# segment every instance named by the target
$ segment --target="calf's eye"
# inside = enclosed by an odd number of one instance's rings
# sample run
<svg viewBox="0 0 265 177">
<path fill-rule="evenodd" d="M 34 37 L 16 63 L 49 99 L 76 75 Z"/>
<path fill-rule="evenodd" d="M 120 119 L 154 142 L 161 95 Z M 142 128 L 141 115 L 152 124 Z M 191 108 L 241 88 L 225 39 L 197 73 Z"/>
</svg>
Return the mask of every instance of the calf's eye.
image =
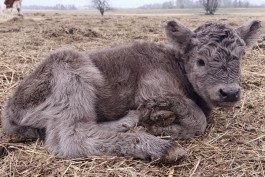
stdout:
<svg viewBox="0 0 265 177">
<path fill-rule="evenodd" d="M 197 65 L 201 67 L 206 65 L 205 64 L 204 60 L 200 59 L 197 60 Z"/>
</svg>

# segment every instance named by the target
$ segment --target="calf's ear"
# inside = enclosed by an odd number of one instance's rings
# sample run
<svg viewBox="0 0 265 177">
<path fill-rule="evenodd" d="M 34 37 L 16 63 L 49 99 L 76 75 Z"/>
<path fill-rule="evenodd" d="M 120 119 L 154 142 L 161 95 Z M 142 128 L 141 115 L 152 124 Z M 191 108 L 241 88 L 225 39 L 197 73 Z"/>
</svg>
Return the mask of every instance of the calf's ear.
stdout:
<svg viewBox="0 0 265 177">
<path fill-rule="evenodd" d="M 192 31 L 183 25 L 179 22 L 175 21 L 168 21 L 166 25 L 166 34 L 169 41 L 170 42 L 177 48 L 180 50 L 184 50 L 191 41 L 192 33 Z"/>
<path fill-rule="evenodd" d="M 259 36 L 259 31 L 261 26 L 261 22 L 257 20 L 254 20 L 249 23 L 242 26 L 236 29 L 236 30 L 239 35 L 244 41 L 247 47 L 251 47 L 257 40 Z"/>
</svg>

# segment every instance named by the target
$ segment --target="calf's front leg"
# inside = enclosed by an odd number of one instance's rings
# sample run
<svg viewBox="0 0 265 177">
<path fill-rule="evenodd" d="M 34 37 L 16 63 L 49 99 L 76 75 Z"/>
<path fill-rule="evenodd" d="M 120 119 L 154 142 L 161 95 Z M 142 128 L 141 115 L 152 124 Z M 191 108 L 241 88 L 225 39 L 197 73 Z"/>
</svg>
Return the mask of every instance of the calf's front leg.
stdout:
<svg viewBox="0 0 265 177">
<path fill-rule="evenodd" d="M 197 104 L 193 101 L 187 98 L 184 98 L 180 96 L 176 95 L 176 96 L 165 98 L 163 102 L 169 102 L 170 104 L 169 110 L 175 113 L 176 117 L 175 121 L 171 124 L 167 126 L 164 127 L 156 124 L 150 127 L 150 131 L 155 135 L 165 135 L 170 136 L 175 139 L 183 139 L 190 138 L 203 134 L 206 128 L 207 123 L 205 114 L 203 112 Z M 155 102 L 157 102 L 159 107 L 159 102 L 162 102 L 159 100 Z"/>
<path fill-rule="evenodd" d="M 141 112 L 136 110 L 130 110 L 127 114 L 127 115 L 118 120 L 114 121 L 102 122 L 97 125 L 101 127 L 103 128 L 118 132 L 126 132 L 135 127 L 138 125 L 141 116 Z"/>
</svg>

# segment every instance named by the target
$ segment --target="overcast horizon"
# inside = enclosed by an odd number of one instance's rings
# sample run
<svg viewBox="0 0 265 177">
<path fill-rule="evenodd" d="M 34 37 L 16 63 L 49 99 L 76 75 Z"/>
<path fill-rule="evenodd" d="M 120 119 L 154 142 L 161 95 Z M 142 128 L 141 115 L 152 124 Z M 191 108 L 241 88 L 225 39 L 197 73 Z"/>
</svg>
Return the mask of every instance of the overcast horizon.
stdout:
<svg viewBox="0 0 265 177">
<path fill-rule="evenodd" d="M 86 6 L 91 4 L 91 0 L 75 0 L 77 1 L 69 0 L 52 0 L 38 1 L 36 4 L 36 0 L 23 0 L 23 5 L 28 6 L 33 5 L 52 6 L 56 5 L 57 4 L 62 4 L 66 5 L 68 4 L 72 4 L 78 7 Z M 110 3 L 112 7 L 117 8 L 136 8 L 143 5 L 147 4 L 162 3 L 170 0 L 125 0 L 109 0 L 109 4 Z M 265 5 L 265 0 L 249 0 L 250 3 L 259 5 L 260 4 L 264 3 Z M 3 1 L 5 0 L 0 0 L 1 4 L 3 4 Z"/>
</svg>

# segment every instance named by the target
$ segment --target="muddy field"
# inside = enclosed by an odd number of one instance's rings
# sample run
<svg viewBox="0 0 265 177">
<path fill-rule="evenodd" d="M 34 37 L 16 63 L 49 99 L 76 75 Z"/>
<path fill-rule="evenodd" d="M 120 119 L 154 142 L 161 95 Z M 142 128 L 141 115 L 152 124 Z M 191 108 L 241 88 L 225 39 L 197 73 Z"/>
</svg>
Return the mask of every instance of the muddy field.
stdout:
<svg viewBox="0 0 265 177">
<path fill-rule="evenodd" d="M 247 51 L 243 64 L 242 79 L 243 94 L 241 102 L 235 107 L 229 110 L 216 109 L 212 115 L 210 123 L 204 136 L 189 140 L 177 142 L 188 150 L 188 156 L 175 164 L 166 165 L 124 157 L 92 157 L 84 159 L 69 160 L 57 158 L 45 151 L 42 141 L 23 143 L 14 143 L 10 138 L 3 135 L 0 127 L 0 146 L 9 146 L 12 150 L 7 156 L 0 158 L 0 176 L 99 176 L 130 176 L 134 177 L 147 176 L 180 176 L 189 177 L 194 176 L 198 177 L 203 176 L 228 176 L 232 177 L 247 176 L 265 176 L 265 54 L 265 31 L 264 26 L 261 31 L 261 38 L 255 46 Z M 126 14 L 113 14 L 102 17 L 96 14 L 81 12 L 77 13 L 53 12 L 25 12 L 23 18 L 0 16 L 0 109 L 3 110 L 3 104 L 11 90 L 16 87 L 20 80 L 32 71 L 48 53 L 59 48 L 73 48 L 80 51 L 89 50 L 109 45 L 137 40 L 148 40 L 158 42 L 165 42 L 165 37 L 162 26 L 165 21 L 175 19 L 180 20 L 189 27 L 194 28 L 206 22 L 220 22 L 235 27 L 251 19 L 259 19 L 265 25 L 265 13 L 256 13 L 229 15 L 204 16 L 199 14 L 162 14 L 144 14 L 140 15 Z"/>
</svg>

